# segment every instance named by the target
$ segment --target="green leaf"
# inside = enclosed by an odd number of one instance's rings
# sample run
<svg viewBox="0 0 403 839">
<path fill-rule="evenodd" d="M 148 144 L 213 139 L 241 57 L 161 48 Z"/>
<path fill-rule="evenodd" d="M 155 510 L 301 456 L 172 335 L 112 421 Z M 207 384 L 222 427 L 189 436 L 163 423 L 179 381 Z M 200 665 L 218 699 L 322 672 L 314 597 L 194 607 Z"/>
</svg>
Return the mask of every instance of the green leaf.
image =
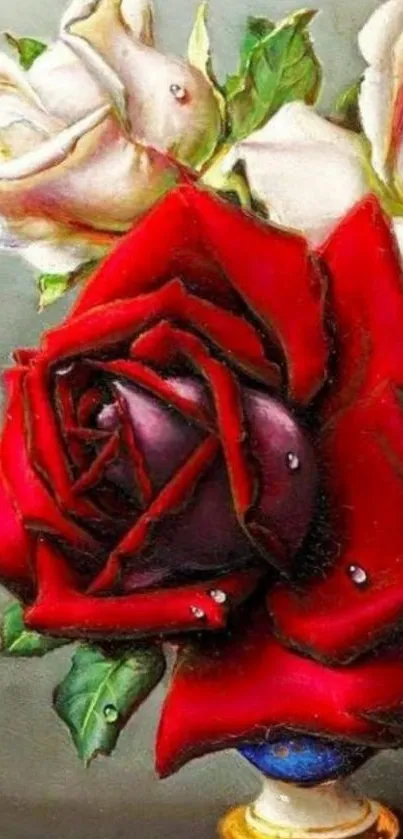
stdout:
<svg viewBox="0 0 403 839">
<path fill-rule="evenodd" d="M 91 260 L 79 267 L 76 271 L 66 274 L 43 274 L 38 277 L 39 301 L 39 310 L 41 311 L 45 308 L 54 303 L 66 292 L 79 282 L 85 280 L 95 269 L 99 263 L 99 260 Z"/>
<path fill-rule="evenodd" d="M 226 122 L 226 102 L 218 84 L 216 76 L 213 67 L 210 39 L 207 25 L 208 15 L 208 2 L 202 2 L 198 8 L 194 25 L 188 44 L 188 60 L 190 64 L 198 69 L 208 80 L 211 83 L 223 124 Z"/>
<path fill-rule="evenodd" d="M 10 33 L 5 33 L 4 36 L 8 44 L 18 52 L 20 63 L 25 70 L 29 70 L 37 58 L 47 49 L 47 45 L 34 39 L 25 37 L 20 38 L 16 37 Z"/>
<path fill-rule="evenodd" d="M 60 274 L 46 274 L 46 273 L 39 276 L 38 281 L 38 286 L 40 294 L 39 305 L 40 311 L 57 301 L 69 288 L 71 279 L 71 275 L 69 274 L 64 275 Z"/>
<path fill-rule="evenodd" d="M 243 41 L 241 45 L 239 67 L 235 74 L 228 76 L 224 87 L 224 91 L 227 97 L 231 97 L 244 88 L 245 78 L 245 73 L 247 72 L 250 56 L 257 44 L 271 32 L 275 28 L 275 24 L 266 18 L 258 17 L 249 17 L 247 21 L 247 27 Z"/>
<path fill-rule="evenodd" d="M 345 89 L 344 89 L 337 99 L 335 105 L 335 113 L 342 122 L 344 127 L 348 128 L 355 131 L 360 132 L 362 127 L 359 110 L 359 96 L 361 87 L 362 79 L 360 79 Z"/>
<path fill-rule="evenodd" d="M 231 137 L 233 141 L 241 140 L 266 123 L 282 105 L 295 100 L 302 100 L 312 105 L 318 97 L 322 76 L 320 64 L 316 56 L 309 32 L 308 27 L 316 12 L 312 10 L 300 10 L 283 20 L 252 46 L 248 59 L 237 85 L 233 82 L 227 83 L 227 102 L 232 126 Z"/>
<path fill-rule="evenodd" d="M 163 654 L 157 646 L 141 647 L 116 655 L 109 655 L 101 649 L 93 646 L 81 646 L 76 651 L 70 671 L 55 693 L 55 708 L 59 716 L 68 725 L 79 756 L 87 765 L 99 754 L 109 755 L 115 747 L 120 732 L 132 713 L 148 695 L 161 679 L 165 670 L 165 662 Z"/>
<path fill-rule="evenodd" d="M 188 44 L 188 57 L 189 63 L 196 67 L 206 76 L 210 79 L 211 59 L 211 53 L 210 40 L 207 25 L 208 6 L 207 2 L 203 2 L 199 6 L 196 13 L 196 17 L 193 29 Z"/>
<path fill-rule="evenodd" d="M 17 602 L 13 602 L 6 609 L 3 617 L 3 621 L 1 633 L 1 651 L 3 655 L 17 657 L 40 657 L 57 648 L 70 643 L 68 640 L 42 635 L 36 632 L 28 630 L 24 623 L 22 606 Z"/>
</svg>

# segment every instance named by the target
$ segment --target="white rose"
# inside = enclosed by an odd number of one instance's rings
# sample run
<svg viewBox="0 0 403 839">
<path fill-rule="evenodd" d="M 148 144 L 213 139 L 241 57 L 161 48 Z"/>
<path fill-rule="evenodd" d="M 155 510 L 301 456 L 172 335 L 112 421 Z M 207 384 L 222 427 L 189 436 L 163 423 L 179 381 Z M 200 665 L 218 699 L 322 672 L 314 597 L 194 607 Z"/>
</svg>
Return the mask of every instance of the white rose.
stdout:
<svg viewBox="0 0 403 839">
<path fill-rule="evenodd" d="M 236 159 L 243 159 L 253 192 L 264 202 L 272 219 L 282 225 L 300 230 L 316 245 L 322 241 L 351 206 L 369 191 L 374 183 L 368 177 L 368 163 L 365 150 L 359 135 L 342 128 L 319 116 L 313 109 L 300 101 L 285 105 L 265 126 L 234 147 L 225 163 L 230 168 Z M 394 220 L 395 231 L 403 249 L 403 219 L 398 218 L 403 212 L 403 0 L 390 0 L 377 9 L 360 33 L 359 46 L 368 65 L 361 88 L 359 103 L 362 126 L 371 146 L 371 163 L 379 181 L 391 199 L 390 204 L 399 214 Z"/>
<path fill-rule="evenodd" d="M 177 162 L 190 165 L 199 164 L 212 153 L 221 129 L 219 108 L 211 85 L 201 72 L 184 60 L 165 56 L 153 47 L 152 6 L 145 0 L 73 0 L 63 17 L 58 40 L 43 53 L 26 74 L 6 54 L 0 54 L 0 247 L 17 249 L 39 269 L 51 273 L 71 272 L 84 262 L 102 255 L 142 212 L 148 209 L 178 178 Z"/>
</svg>

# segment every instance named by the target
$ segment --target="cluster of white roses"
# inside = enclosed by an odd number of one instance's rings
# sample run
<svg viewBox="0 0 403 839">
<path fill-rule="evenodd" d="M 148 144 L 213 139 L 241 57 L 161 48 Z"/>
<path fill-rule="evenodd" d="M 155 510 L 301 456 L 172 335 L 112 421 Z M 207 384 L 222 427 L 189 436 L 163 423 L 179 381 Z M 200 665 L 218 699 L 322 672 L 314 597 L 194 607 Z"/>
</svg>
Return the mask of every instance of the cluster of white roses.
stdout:
<svg viewBox="0 0 403 839">
<path fill-rule="evenodd" d="M 148 0 L 73 0 L 62 19 L 58 40 L 45 51 L 26 73 L 6 53 L 0 54 L 0 247 L 16 249 L 42 272 L 57 273 L 73 272 L 81 265 L 104 254 L 137 217 L 178 181 L 178 163 L 198 168 L 212 156 L 222 130 L 222 115 L 217 91 L 207 75 L 189 61 L 163 55 L 154 46 L 152 9 Z M 403 245 L 403 0 L 389 0 L 376 11 L 359 35 L 360 49 L 368 65 L 359 92 L 359 110 L 363 134 L 356 133 L 319 116 L 312 107 L 299 100 L 282 106 L 261 129 L 231 147 L 224 162 L 227 172 L 242 159 L 252 191 L 266 206 L 271 219 L 282 225 L 303 231 L 314 245 L 323 240 L 344 213 L 369 190 L 374 178 L 392 212 L 398 240 Z"/>
<path fill-rule="evenodd" d="M 129 229 L 136 217 L 145 210 L 175 182 L 179 172 L 166 152 L 180 162 L 192 166 L 200 163 L 211 154 L 220 131 L 220 112 L 212 86 L 201 71 L 186 61 L 164 55 L 154 48 L 152 6 L 145 0 L 73 0 L 63 17 L 58 40 L 41 55 L 26 73 L 4 52 L 0 57 L 0 246 L 17 249 L 40 270 L 55 273 L 74 271 L 79 265 L 103 254 L 121 233 Z"/>
</svg>

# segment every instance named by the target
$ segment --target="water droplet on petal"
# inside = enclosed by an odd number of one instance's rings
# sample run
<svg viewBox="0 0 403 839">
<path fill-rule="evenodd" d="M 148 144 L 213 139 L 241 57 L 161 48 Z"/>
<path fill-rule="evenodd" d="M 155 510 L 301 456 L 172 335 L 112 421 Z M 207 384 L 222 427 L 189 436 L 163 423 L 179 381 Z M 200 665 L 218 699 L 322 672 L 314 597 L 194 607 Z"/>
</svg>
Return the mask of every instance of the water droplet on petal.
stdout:
<svg viewBox="0 0 403 839">
<path fill-rule="evenodd" d="M 225 603 L 227 599 L 227 596 L 225 592 L 219 589 L 215 589 L 215 590 L 210 591 L 210 595 L 214 602 L 220 605 Z"/>
<path fill-rule="evenodd" d="M 118 720 L 119 714 L 118 709 L 113 705 L 111 704 L 104 707 L 103 712 L 105 718 L 108 723 L 114 723 Z"/>
<path fill-rule="evenodd" d="M 178 100 L 178 101 L 182 101 L 186 98 L 187 94 L 186 89 L 182 86 L 176 83 L 174 83 L 170 85 L 170 91 L 174 98 Z"/>
<path fill-rule="evenodd" d="M 295 471 L 299 470 L 300 466 L 300 459 L 296 453 L 292 452 L 288 452 L 286 456 L 286 459 L 287 465 L 290 470 L 291 471 Z"/>
<path fill-rule="evenodd" d="M 358 586 L 365 586 L 368 582 L 368 576 L 366 571 L 362 567 L 355 565 L 349 565 L 348 572 L 353 582 Z"/>
<path fill-rule="evenodd" d="M 194 617 L 199 620 L 204 618 L 205 617 L 205 613 L 201 608 L 196 606 L 192 606 L 191 608 L 191 612 Z"/>
<path fill-rule="evenodd" d="M 57 369 L 56 371 L 56 375 L 60 376 L 64 376 L 69 374 L 73 370 L 74 366 L 74 362 L 71 362 L 71 363 Z"/>
</svg>

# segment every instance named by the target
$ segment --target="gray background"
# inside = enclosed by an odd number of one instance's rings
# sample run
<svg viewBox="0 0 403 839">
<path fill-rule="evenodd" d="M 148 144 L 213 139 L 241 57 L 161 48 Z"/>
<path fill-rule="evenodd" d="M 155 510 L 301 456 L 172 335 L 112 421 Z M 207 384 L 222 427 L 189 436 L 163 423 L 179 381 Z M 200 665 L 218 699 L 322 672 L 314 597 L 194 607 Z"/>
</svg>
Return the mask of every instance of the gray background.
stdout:
<svg viewBox="0 0 403 839">
<path fill-rule="evenodd" d="M 168 781 L 158 782 L 152 768 L 153 735 L 163 690 L 158 690 L 127 727 L 112 759 L 99 758 L 86 772 L 76 759 L 66 731 L 51 709 L 52 689 L 67 669 L 70 652 L 62 650 L 49 656 L 40 663 L 0 660 L 0 839 L 91 839 L 95 836 L 105 839 L 207 839 L 214 836 L 214 826 L 218 817 L 229 806 L 247 798 L 258 789 L 258 776 L 238 755 L 230 752 L 198 761 Z M 379 5 L 376 0 L 322 0 L 311 5 L 321 10 L 314 24 L 317 47 L 326 69 L 327 82 L 322 97 L 323 108 L 329 107 L 340 89 L 358 76 L 362 68 L 356 45 L 356 33 L 373 9 Z M 17 258 L 0 255 L 0 362 L 5 365 L 13 346 L 34 344 L 43 328 L 60 317 L 66 304 L 58 305 L 41 317 L 35 310 L 36 296 L 32 272 Z M 219 74 L 232 69 L 236 61 L 238 44 L 246 14 L 263 14 L 275 18 L 297 7 L 297 3 L 280 0 L 210 0 L 211 24 Z M 0 0 L 0 29 L 48 39 L 54 36 L 64 0 Z M 165 50 L 183 53 L 198 0 L 157 0 L 158 35 Z M 386 753 L 371 762 L 358 775 L 368 793 L 382 797 L 395 806 L 403 803 L 403 792 L 400 788 L 401 758 L 400 754 Z"/>
</svg>

